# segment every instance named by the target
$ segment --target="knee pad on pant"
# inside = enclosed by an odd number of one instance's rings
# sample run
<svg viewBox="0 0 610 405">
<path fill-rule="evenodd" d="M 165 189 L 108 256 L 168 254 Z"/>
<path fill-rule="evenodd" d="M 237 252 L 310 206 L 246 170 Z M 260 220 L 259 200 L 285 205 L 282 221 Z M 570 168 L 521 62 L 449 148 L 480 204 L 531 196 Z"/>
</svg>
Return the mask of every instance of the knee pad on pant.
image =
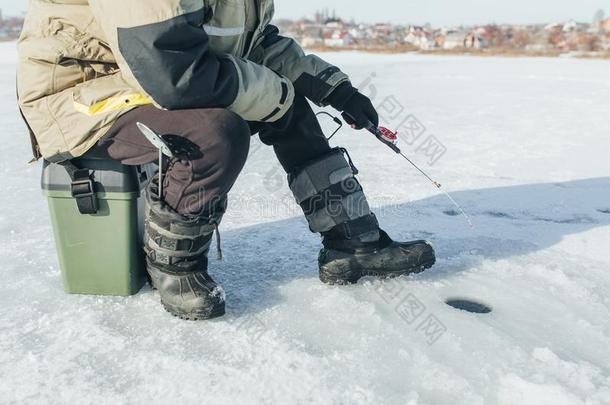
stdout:
<svg viewBox="0 0 610 405">
<path fill-rule="evenodd" d="M 371 211 L 361 186 L 356 178 L 352 167 L 345 158 L 341 149 L 336 149 L 327 155 L 304 166 L 294 174 L 289 175 L 289 185 L 297 201 L 303 210 L 313 232 L 325 233 L 341 225 L 352 223 L 357 223 L 361 224 L 355 236 L 366 233 L 378 233 L 378 226 L 375 218 Z M 370 236 L 378 237 L 378 234 Z"/>
</svg>

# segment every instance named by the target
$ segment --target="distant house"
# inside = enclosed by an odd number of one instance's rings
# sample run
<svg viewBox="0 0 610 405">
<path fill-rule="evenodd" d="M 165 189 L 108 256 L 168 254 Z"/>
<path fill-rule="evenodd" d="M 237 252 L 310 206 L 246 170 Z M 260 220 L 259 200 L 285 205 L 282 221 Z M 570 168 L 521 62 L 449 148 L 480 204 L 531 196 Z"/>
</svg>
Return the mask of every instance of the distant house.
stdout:
<svg viewBox="0 0 610 405">
<path fill-rule="evenodd" d="M 404 43 L 414 46 L 423 50 L 427 50 L 431 49 L 435 47 L 435 42 L 429 38 L 426 33 L 408 33 L 404 39 Z"/>
<path fill-rule="evenodd" d="M 328 47 L 348 47 L 352 42 L 351 36 L 348 32 L 344 31 L 338 31 L 328 32 L 324 35 L 324 45 Z"/>
<path fill-rule="evenodd" d="M 605 20 L 604 20 L 599 23 L 599 29 L 602 31 L 610 33 L 610 18 Z"/>
<path fill-rule="evenodd" d="M 559 23 L 550 23 L 543 28 L 547 31 L 563 30 L 563 24 Z"/>
<path fill-rule="evenodd" d="M 357 27 L 352 27 L 346 32 L 348 32 L 352 39 L 356 42 L 359 40 L 364 39 L 368 36 L 367 35 L 366 31 Z"/>
<path fill-rule="evenodd" d="M 610 51 L 610 34 L 607 34 L 601 37 L 600 48 L 606 51 Z M 609 31 L 606 32 L 610 32 L 610 29 Z"/>
<path fill-rule="evenodd" d="M 566 32 L 571 32 L 577 30 L 578 26 L 579 27 L 577 23 L 573 20 L 570 20 L 570 21 L 564 24 L 563 27 L 563 31 Z"/>
<path fill-rule="evenodd" d="M 334 18 L 327 20 L 324 25 L 327 29 L 338 30 L 342 30 L 345 28 L 345 24 L 341 19 Z"/>
<path fill-rule="evenodd" d="M 451 32 L 445 35 L 443 43 L 443 49 L 450 50 L 465 47 L 466 37 L 467 39 L 467 34 L 463 32 Z"/>
<path fill-rule="evenodd" d="M 567 50 L 568 46 L 567 47 L 566 33 L 561 29 L 556 29 L 551 31 L 548 35 L 548 42 L 556 49 L 563 50 L 561 51 Z"/>
<path fill-rule="evenodd" d="M 281 32 L 296 39 L 305 47 L 313 48 L 323 46 L 335 48 L 400 49 L 404 51 L 414 49 L 428 50 L 439 49 L 462 51 L 473 49 L 485 49 L 491 51 L 513 52 L 524 51 L 545 53 L 580 52 L 607 52 L 610 47 L 610 19 L 598 19 L 592 24 L 571 21 L 554 23 L 546 25 L 523 25 L 491 24 L 475 26 L 458 26 L 434 28 L 430 25 L 397 25 L 384 23 L 376 24 L 361 24 L 353 20 L 345 21 L 327 11 L 316 14 L 315 20 L 303 18 L 297 21 L 279 20 L 275 22 L 281 26 Z M 0 26 L 12 35 L 12 31 L 5 26 Z"/>
<path fill-rule="evenodd" d="M 373 26 L 374 31 L 375 36 L 387 36 L 391 34 L 394 30 L 394 26 L 392 24 L 382 23 L 378 23 Z"/>
<path fill-rule="evenodd" d="M 307 48 L 308 47 L 313 47 L 317 46 L 322 45 L 324 41 L 320 37 L 316 36 L 317 37 L 311 36 L 305 36 L 300 39 L 300 43 L 303 47 Z"/>
<path fill-rule="evenodd" d="M 427 32 L 424 27 L 416 26 L 412 26 L 408 28 L 408 29 L 403 41 L 406 44 L 412 45 L 419 48 L 423 50 L 428 50 L 434 48 L 436 44 L 431 33 Z"/>
<path fill-rule="evenodd" d="M 464 48 L 473 49 L 479 49 L 483 48 L 483 41 L 482 37 L 476 32 L 474 31 L 467 34 L 463 41 L 463 44 Z"/>
</svg>

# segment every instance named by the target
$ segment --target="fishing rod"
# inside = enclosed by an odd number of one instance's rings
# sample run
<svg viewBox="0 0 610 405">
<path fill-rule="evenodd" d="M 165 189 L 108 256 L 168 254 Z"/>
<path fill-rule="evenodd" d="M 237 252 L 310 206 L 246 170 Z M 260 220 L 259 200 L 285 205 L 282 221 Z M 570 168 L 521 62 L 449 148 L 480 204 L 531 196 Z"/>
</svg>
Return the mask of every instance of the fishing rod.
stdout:
<svg viewBox="0 0 610 405">
<path fill-rule="evenodd" d="M 403 158 L 408 162 L 448 198 L 466 220 L 471 228 L 474 228 L 474 224 L 471 218 L 454 198 L 446 191 L 442 188 L 442 184 L 433 179 L 407 156 L 398 146 L 398 133 L 381 126 L 377 126 L 369 121 L 364 128 L 372 134 L 381 142 Z M 347 114 L 343 112 L 344 119 L 348 118 L 346 121 L 354 122 L 355 120 Z"/>
</svg>

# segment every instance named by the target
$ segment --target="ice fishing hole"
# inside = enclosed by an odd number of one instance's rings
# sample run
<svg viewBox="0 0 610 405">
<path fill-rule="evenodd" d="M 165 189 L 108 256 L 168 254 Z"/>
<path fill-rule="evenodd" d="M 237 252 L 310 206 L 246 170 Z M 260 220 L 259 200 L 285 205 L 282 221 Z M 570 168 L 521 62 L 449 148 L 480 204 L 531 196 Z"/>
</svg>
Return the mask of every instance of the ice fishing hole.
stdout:
<svg viewBox="0 0 610 405">
<path fill-rule="evenodd" d="M 492 308 L 485 304 L 474 300 L 462 298 L 450 298 L 445 301 L 446 304 L 456 309 L 478 314 L 486 314 L 492 312 Z"/>
</svg>

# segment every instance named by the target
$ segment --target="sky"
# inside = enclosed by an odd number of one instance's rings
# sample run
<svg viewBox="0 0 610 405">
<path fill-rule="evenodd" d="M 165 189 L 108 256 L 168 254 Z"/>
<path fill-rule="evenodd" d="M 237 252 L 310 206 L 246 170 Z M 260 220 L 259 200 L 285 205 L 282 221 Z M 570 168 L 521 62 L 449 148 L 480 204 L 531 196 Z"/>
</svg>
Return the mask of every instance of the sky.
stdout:
<svg viewBox="0 0 610 405">
<path fill-rule="evenodd" d="M 568 20 L 572 18 L 581 21 L 591 21 L 595 12 L 599 9 L 604 9 L 610 16 L 610 0 L 410 0 L 385 0 L 365 1 L 343 0 L 275 0 L 277 17 L 293 19 L 313 15 L 316 10 L 326 8 L 336 11 L 338 15 L 347 20 L 354 19 L 360 22 L 386 22 L 423 24 L 428 22 L 434 25 L 462 25 L 488 23 L 542 23 Z M 26 9 L 27 0 L 0 0 L 0 7 L 6 15 L 18 15 Z"/>
</svg>

